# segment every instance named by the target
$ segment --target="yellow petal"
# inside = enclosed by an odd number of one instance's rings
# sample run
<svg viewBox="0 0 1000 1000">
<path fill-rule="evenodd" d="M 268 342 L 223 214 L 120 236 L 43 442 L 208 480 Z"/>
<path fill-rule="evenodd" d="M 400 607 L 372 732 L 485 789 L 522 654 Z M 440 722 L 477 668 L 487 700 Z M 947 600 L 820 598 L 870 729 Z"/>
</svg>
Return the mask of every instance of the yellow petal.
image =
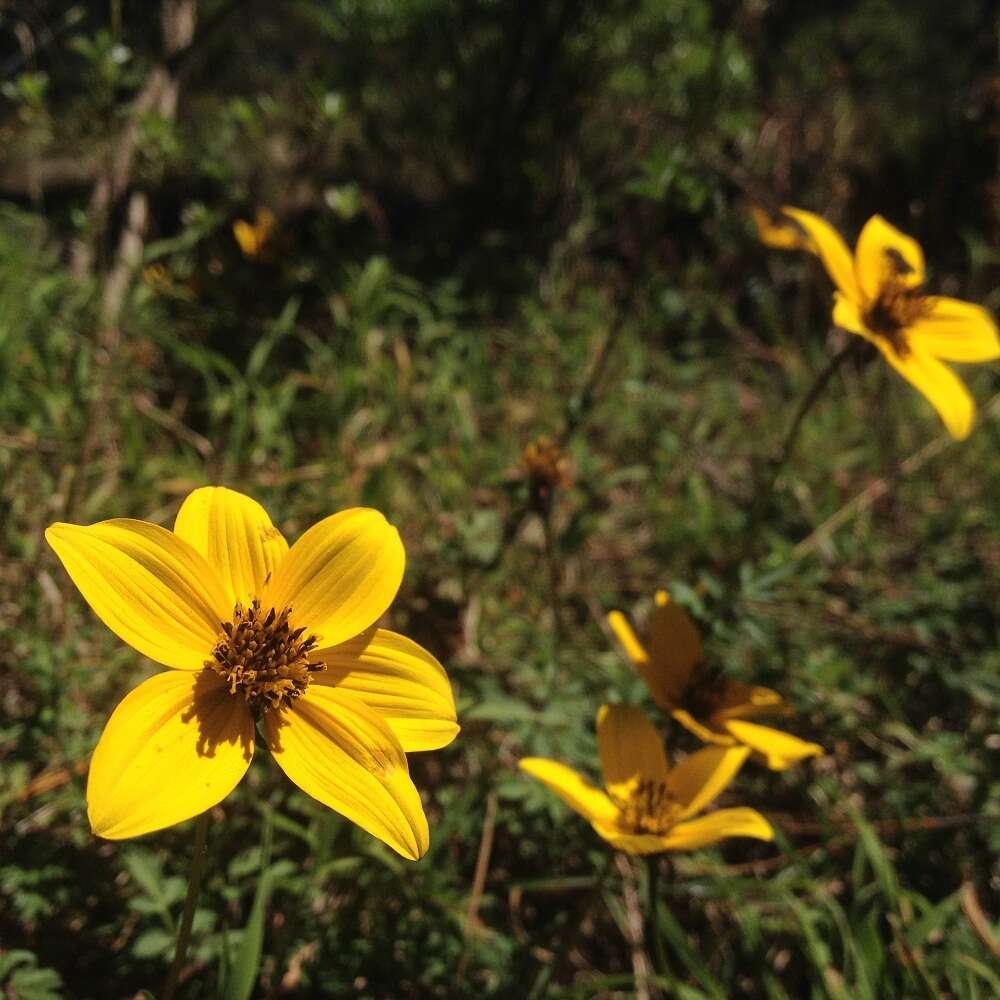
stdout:
<svg viewBox="0 0 1000 1000">
<path fill-rule="evenodd" d="M 756 226 L 760 240 L 766 246 L 777 249 L 802 250 L 816 253 L 815 243 L 802 228 L 794 223 L 790 218 L 783 216 L 772 217 L 769 213 L 759 206 L 753 205 L 750 210 Z"/>
<path fill-rule="evenodd" d="M 386 722 L 406 752 L 437 749 L 450 743 L 459 731 L 451 686 L 443 667 L 430 653 L 408 638 L 388 630 L 375 628 L 338 646 L 317 651 L 311 657 L 324 663 L 326 669 L 313 675 L 313 683 L 334 687 L 359 699 Z"/>
<path fill-rule="evenodd" d="M 667 780 L 668 764 L 662 739 L 652 722 L 635 706 L 619 705 L 602 705 L 597 716 L 597 738 L 605 785 L 611 795 L 625 797 L 638 779 Z"/>
<path fill-rule="evenodd" d="M 620 611 L 614 610 L 607 615 L 607 622 L 629 658 L 635 666 L 640 667 L 648 662 L 648 656 L 646 652 L 627 619 Z"/>
<path fill-rule="evenodd" d="M 88 814 L 94 834 L 111 840 L 133 837 L 167 827 L 197 815 L 223 800 L 239 783 L 250 764 L 254 745 L 254 722 L 244 700 L 231 696 L 220 679 L 208 670 L 196 674 L 167 671 L 145 681 L 128 694 L 111 715 L 92 758 L 87 785 Z"/>
<path fill-rule="evenodd" d="M 712 746 L 693 753 L 672 769 L 667 779 L 667 787 L 676 800 L 684 807 L 679 817 L 684 818 L 696 814 L 712 802 L 734 778 L 749 754 L 749 749 L 743 746 L 717 747 Z"/>
<path fill-rule="evenodd" d="M 791 207 L 784 207 L 783 212 L 797 222 L 810 237 L 829 275 L 841 292 L 854 302 L 860 301 L 860 293 L 855 279 L 854 264 L 849 250 L 842 238 L 832 226 L 819 216 L 807 211 Z"/>
<path fill-rule="evenodd" d="M 878 338 L 866 328 L 857 303 L 847 298 L 839 291 L 834 293 L 835 302 L 832 319 L 835 326 L 861 336 L 872 343 L 876 343 Z"/>
<path fill-rule="evenodd" d="M 190 493 L 179 510 L 174 527 L 175 534 L 189 542 L 213 568 L 226 588 L 231 610 L 237 602 L 246 607 L 253 598 L 261 596 L 266 582 L 288 550 L 288 544 L 260 504 L 244 494 L 222 487 L 202 487 Z"/>
<path fill-rule="evenodd" d="M 746 719 L 765 715 L 790 714 L 790 708 L 780 694 L 768 688 L 756 685 L 748 685 L 738 681 L 729 680 L 724 682 L 724 687 L 719 707 L 712 714 L 712 723 L 719 726 L 727 719 Z"/>
<path fill-rule="evenodd" d="M 741 743 L 764 756 L 768 767 L 774 770 L 785 770 L 806 757 L 822 755 L 825 751 L 820 745 L 802 740 L 790 734 L 765 726 L 736 719 L 732 719 L 725 723 L 725 728 Z"/>
<path fill-rule="evenodd" d="M 613 824 L 598 822 L 592 822 L 593 827 L 597 833 L 615 849 L 633 855 L 647 855 L 661 853 L 669 849 L 670 839 L 669 835 L 645 834 L 637 834 L 624 831 Z"/>
<path fill-rule="evenodd" d="M 410 860 L 418 860 L 429 847 L 429 830 L 420 797 L 410 777 L 405 754 L 389 727 L 358 699 L 337 689 L 313 684 L 294 703 L 283 711 L 265 713 L 264 722 L 269 748 L 282 770 L 300 789 L 353 822 Z"/>
<path fill-rule="evenodd" d="M 617 817 L 618 810 L 607 794 L 587 781 L 570 767 L 556 761 L 542 758 L 524 758 L 518 763 L 521 769 L 544 784 L 574 810 L 592 822 L 597 821 L 613 824 Z"/>
<path fill-rule="evenodd" d="M 974 304 L 950 298 L 931 296 L 925 299 L 930 308 L 929 314 L 916 322 L 908 331 L 908 337 L 915 350 L 944 360 L 960 362 L 987 362 L 1000 358 L 1000 337 L 996 323 L 988 311 Z"/>
<path fill-rule="evenodd" d="M 203 558 L 186 542 L 160 526 L 132 519 L 114 519 L 87 526 L 57 523 L 47 529 L 46 538 L 80 592 L 99 618 L 119 637 L 141 653 L 166 666 L 189 670 L 200 670 L 210 656 L 221 630 L 221 622 L 230 618 L 233 609 L 222 586 Z"/>
<path fill-rule="evenodd" d="M 757 811 L 749 808 L 741 807 L 717 810 L 703 817 L 676 825 L 664 839 L 664 850 L 693 850 L 732 837 L 748 837 L 768 841 L 773 840 L 773 830 L 769 822 Z"/>
<path fill-rule="evenodd" d="M 658 591 L 655 598 L 655 606 L 650 622 L 649 656 L 650 664 L 644 675 L 654 699 L 662 708 L 669 709 L 681 701 L 695 667 L 703 661 L 703 651 L 699 633 L 696 626 L 684 609 L 672 601 L 666 591 Z"/>
<path fill-rule="evenodd" d="M 387 609 L 396 595 L 404 573 L 405 553 L 398 532 L 379 512 L 368 508 L 352 508 L 327 517 L 306 531 L 292 547 L 278 567 L 262 601 L 279 609 L 292 606 L 291 621 L 317 635 L 322 646 L 334 646 L 358 635 L 374 623 Z"/>
<path fill-rule="evenodd" d="M 878 347 L 892 367 L 922 393 L 938 412 L 949 432 L 956 439 L 961 440 L 967 437 L 972 428 L 975 406 L 971 396 L 958 376 L 944 364 L 927 354 L 913 349 L 903 358 L 891 346 L 880 341 Z"/>
<path fill-rule="evenodd" d="M 715 730 L 704 724 L 693 717 L 690 712 L 684 709 L 675 709 L 670 713 L 674 719 L 690 732 L 706 743 L 723 746 L 733 746 L 735 741 L 729 734 Z"/>
<path fill-rule="evenodd" d="M 916 288 L 925 282 L 925 269 L 923 253 L 918 243 L 895 228 L 879 215 L 874 215 L 864 226 L 859 236 L 855 253 L 855 276 L 865 302 L 874 302 L 884 284 L 893 278 L 900 281 L 907 287 Z"/>
</svg>

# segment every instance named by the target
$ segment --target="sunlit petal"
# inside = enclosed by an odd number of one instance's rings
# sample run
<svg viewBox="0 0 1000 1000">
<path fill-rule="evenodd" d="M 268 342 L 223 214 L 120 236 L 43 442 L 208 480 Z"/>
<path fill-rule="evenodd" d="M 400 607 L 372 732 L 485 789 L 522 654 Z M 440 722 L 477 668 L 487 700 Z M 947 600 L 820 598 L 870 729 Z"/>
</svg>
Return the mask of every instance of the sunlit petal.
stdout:
<svg viewBox="0 0 1000 1000">
<path fill-rule="evenodd" d="M 693 850 L 732 837 L 748 837 L 768 841 L 773 839 L 773 827 L 757 810 L 743 807 L 718 810 L 700 818 L 680 823 L 674 827 L 664 839 L 664 850 Z"/>
<path fill-rule="evenodd" d="M 406 752 L 437 749 L 450 743 L 459 731 L 451 686 L 443 667 L 430 653 L 408 638 L 384 629 L 371 629 L 339 646 L 315 651 L 311 659 L 323 662 L 325 669 L 314 675 L 313 683 L 330 686 L 348 692 L 366 705 L 384 720 L 395 734 Z"/>
<path fill-rule="evenodd" d="M 717 747 L 712 746 L 693 753 L 672 769 L 667 779 L 667 786 L 674 798 L 683 805 L 682 818 L 694 815 L 711 803 L 733 779 L 750 753 L 749 748 L 743 746 Z"/>
<path fill-rule="evenodd" d="M 949 432 L 956 439 L 961 440 L 967 437 L 973 425 L 975 406 L 973 399 L 958 376 L 946 365 L 922 351 L 911 350 L 904 356 L 899 355 L 890 345 L 880 342 L 878 346 L 892 367 L 922 393 L 937 411 Z"/>
<path fill-rule="evenodd" d="M 911 288 L 917 288 L 925 282 L 925 267 L 922 249 L 916 241 L 898 230 L 879 215 L 875 215 L 865 224 L 858 238 L 855 254 L 855 275 L 865 303 L 874 302 L 884 284 L 892 278 Z"/>
<path fill-rule="evenodd" d="M 597 738 L 605 785 L 613 796 L 627 797 L 629 791 L 638 779 L 667 780 L 668 764 L 662 738 L 651 721 L 636 706 L 618 705 L 602 705 L 597 716 Z"/>
<path fill-rule="evenodd" d="M 974 304 L 950 298 L 932 296 L 925 300 L 929 308 L 929 313 L 916 322 L 908 331 L 908 339 L 916 351 L 944 360 L 969 363 L 993 361 L 1000 357 L 1000 335 L 995 321 L 988 311 Z"/>
<path fill-rule="evenodd" d="M 727 733 L 718 731 L 694 718 L 687 709 L 676 709 L 671 712 L 672 717 L 681 725 L 704 742 L 722 746 L 732 746 L 735 739 Z"/>
<path fill-rule="evenodd" d="M 815 243 L 802 227 L 786 216 L 780 215 L 774 217 L 758 205 L 753 205 L 750 210 L 756 226 L 760 240 L 766 246 L 777 249 L 800 250 L 816 253 Z"/>
<path fill-rule="evenodd" d="M 860 293 L 855 277 L 853 260 L 850 251 L 837 231 L 821 217 L 813 213 L 792 207 L 784 207 L 783 212 L 797 222 L 805 231 L 812 240 L 829 275 L 841 292 L 854 302 L 860 302 Z"/>
<path fill-rule="evenodd" d="M 398 532 L 378 511 L 366 508 L 354 508 L 337 513 L 319 522 L 300 536 L 278 567 L 261 603 L 280 609 L 291 605 L 291 621 L 318 637 L 323 646 L 333 646 L 358 635 L 374 623 L 387 609 L 397 593 L 404 572 L 405 554 Z"/>
<path fill-rule="evenodd" d="M 46 538 L 80 592 L 99 618 L 119 637 L 141 653 L 166 666 L 196 671 L 204 666 L 219 635 L 221 622 L 231 617 L 232 606 L 220 581 L 201 555 L 186 542 L 160 526 L 133 519 L 114 519 L 87 526 L 57 523 L 47 529 Z"/>
<path fill-rule="evenodd" d="M 636 667 L 641 667 L 648 663 L 648 654 L 637 636 L 627 618 L 620 611 L 614 610 L 607 615 L 607 622 L 629 658 Z"/>
<path fill-rule="evenodd" d="M 241 493 L 222 487 L 202 487 L 191 492 L 182 505 L 175 520 L 174 533 L 191 544 L 216 572 L 226 589 L 231 609 L 238 602 L 246 606 L 255 597 L 261 597 L 266 582 L 288 550 L 288 545 L 281 533 L 273 524 L 265 509 L 255 500 Z"/>
<path fill-rule="evenodd" d="M 593 785 L 571 768 L 557 761 L 541 758 L 523 758 L 518 765 L 525 772 L 543 783 L 569 806 L 589 820 L 613 823 L 618 815 L 618 810 L 607 794 Z"/>
<path fill-rule="evenodd" d="M 789 714 L 791 709 L 778 692 L 758 685 L 749 685 L 739 681 L 727 680 L 724 685 L 721 701 L 718 708 L 712 713 L 712 723 L 718 725 L 728 719 L 745 719 L 768 715 Z"/>
<path fill-rule="evenodd" d="M 244 700 L 231 696 L 220 680 L 207 670 L 197 674 L 168 671 L 149 678 L 128 694 L 111 715 L 92 758 L 87 785 L 88 814 L 95 835 L 110 839 L 133 837 L 172 825 L 202 813 L 225 798 L 239 783 L 250 764 L 254 745 L 254 722 Z"/>
<path fill-rule="evenodd" d="M 670 848 L 671 835 L 634 833 L 625 831 L 611 823 L 598 822 L 592 822 L 593 827 L 598 834 L 614 848 L 629 854 L 640 856 L 661 853 Z"/>
<path fill-rule="evenodd" d="M 429 830 L 420 797 L 409 775 L 405 754 L 389 726 L 354 696 L 335 688 L 313 684 L 287 709 L 265 713 L 264 722 L 269 748 L 285 774 L 304 792 L 338 812 L 412 861 L 422 856 L 429 846 Z"/>
<path fill-rule="evenodd" d="M 764 756 L 768 767 L 774 770 L 783 770 L 808 757 L 822 755 L 825 751 L 820 745 L 802 740 L 790 734 L 765 726 L 736 719 L 732 719 L 725 723 L 725 727 L 739 742 Z"/>
</svg>

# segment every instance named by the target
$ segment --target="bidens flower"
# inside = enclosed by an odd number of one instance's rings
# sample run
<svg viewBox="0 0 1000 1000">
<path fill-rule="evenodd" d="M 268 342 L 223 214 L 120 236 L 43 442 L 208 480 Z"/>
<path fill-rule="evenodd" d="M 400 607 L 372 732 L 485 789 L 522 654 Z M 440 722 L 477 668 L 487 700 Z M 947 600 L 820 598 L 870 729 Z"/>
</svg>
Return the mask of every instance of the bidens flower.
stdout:
<svg viewBox="0 0 1000 1000">
<path fill-rule="evenodd" d="M 791 711 L 781 696 L 769 689 L 722 678 L 705 664 L 700 636 L 695 625 L 685 611 L 671 600 L 666 592 L 660 591 L 655 594 L 655 607 L 650 621 L 648 644 L 642 645 L 623 613 L 612 610 L 607 621 L 649 689 L 655 702 L 701 740 L 721 746 L 743 745 L 762 755 L 769 769 L 784 770 L 804 758 L 823 754 L 823 748 L 778 730 L 747 720 Z"/>
<path fill-rule="evenodd" d="M 546 785 L 571 807 L 590 821 L 597 833 L 617 849 L 639 855 L 698 848 L 735 835 L 771 841 L 774 832 L 765 818 L 751 808 L 724 808 L 697 819 L 692 818 L 715 800 L 735 776 L 750 751 L 743 747 L 709 747 L 691 755 L 670 769 L 664 747 L 654 726 L 637 707 L 606 704 L 597 713 L 597 735 L 606 791 L 600 790 L 566 765 L 542 758 L 522 758 L 520 768 Z"/>
<path fill-rule="evenodd" d="M 782 211 L 806 232 L 836 287 L 833 323 L 872 342 L 892 366 L 930 401 L 955 439 L 964 439 L 971 430 L 975 404 L 960 378 L 942 361 L 985 362 L 1000 358 L 1000 335 L 993 319 L 983 308 L 961 300 L 926 294 L 924 256 L 919 244 L 876 214 L 861 230 L 853 257 L 841 237 L 825 220 L 807 211 L 786 206 Z"/>
<path fill-rule="evenodd" d="M 428 826 L 418 792 L 410 779 L 405 752 L 442 748 L 459 732 L 449 679 L 435 657 L 407 638 L 373 625 L 395 598 L 406 562 L 399 534 L 375 509 L 349 509 L 325 518 L 303 534 L 291 549 L 258 502 L 226 488 L 208 487 L 190 493 L 177 515 L 173 531 L 140 520 L 114 519 L 87 526 L 56 523 L 45 536 L 90 607 L 118 636 L 141 653 L 171 669 L 142 682 L 115 708 L 92 757 L 87 786 L 88 813 L 95 834 L 112 840 L 135 836 L 181 822 L 217 804 L 240 782 L 252 759 L 257 724 L 274 759 L 295 785 L 413 860 L 429 847 Z"/>
</svg>

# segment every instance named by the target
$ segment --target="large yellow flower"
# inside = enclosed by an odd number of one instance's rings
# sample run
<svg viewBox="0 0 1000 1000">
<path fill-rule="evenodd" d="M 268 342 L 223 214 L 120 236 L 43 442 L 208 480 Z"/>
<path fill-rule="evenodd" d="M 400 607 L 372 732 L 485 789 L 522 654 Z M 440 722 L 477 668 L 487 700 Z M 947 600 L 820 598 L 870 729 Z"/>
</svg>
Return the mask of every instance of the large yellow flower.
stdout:
<svg viewBox="0 0 1000 1000">
<path fill-rule="evenodd" d="M 751 808 L 724 808 L 697 819 L 692 818 L 715 800 L 735 776 L 750 751 L 744 747 L 712 747 L 696 752 L 671 769 L 657 730 L 638 708 L 622 705 L 602 706 L 597 715 L 597 735 L 606 791 L 596 787 L 568 766 L 545 758 L 522 758 L 520 768 L 542 782 L 591 823 L 598 834 L 620 851 L 640 855 L 698 848 L 729 837 L 743 836 L 771 841 L 774 832 L 765 818 Z"/>
<path fill-rule="evenodd" d="M 821 217 L 798 208 L 784 207 L 784 214 L 795 221 L 808 236 L 812 246 L 803 246 L 819 256 L 836 287 L 833 323 L 872 342 L 893 368 L 922 393 L 937 410 L 951 435 L 963 440 L 971 430 L 975 403 L 962 382 L 945 362 L 986 362 L 1000 358 L 1000 338 L 996 324 L 987 311 L 972 303 L 926 293 L 924 257 L 920 245 L 877 215 L 868 220 L 860 233 L 853 257 L 840 235 Z"/>
<path fill-rule="evenodd" d="M 373 625 L 392 602 L 403 576 L 405 555 L 398 533 L 375 509 L 349 509 L 325 518 L 303 534 L 291 549 L 259 502 L 226 488 L 208 487 L 190 493 L 177 515 L 174 531 L 135 519 L 114 519 L 87 526 L 56 523 L 45 536 L 91 608 L 118 636 L 141 653 L 171 669 L 142 682 L 115 708 L 93 755 L 87 785 L 88 814 L 95 834 L 112 840 L 135 836 L 181 822 L 217 804 L 240 782 L 252 759 L 257 727 L 277 763 L 298 787 L 413 860 L 429 847 L 428 825 L 418 793 L 410 778 L 405 752 L 442 748 L 459 732 L 449 679 L 436 659 L 410 639 Z"/>
<path fill-rule="evenodd" d="M 750 720 L 769 715 L 789 713 L 790 708 L 778 693 L 770 689 L 723 678 L 706 666 L 699 633 L 691 618 L 662 590 L 656 593 L 647 644 L 643 646 L 623 613 L 612 610 L 607 621 L 649 689 L 656 703 L 702 740 L 721 746 L 743 745 L 760 754 L 771 769 L 784 770 L 806 757 L 823 754 L 823 747 Z"/>
</svg>

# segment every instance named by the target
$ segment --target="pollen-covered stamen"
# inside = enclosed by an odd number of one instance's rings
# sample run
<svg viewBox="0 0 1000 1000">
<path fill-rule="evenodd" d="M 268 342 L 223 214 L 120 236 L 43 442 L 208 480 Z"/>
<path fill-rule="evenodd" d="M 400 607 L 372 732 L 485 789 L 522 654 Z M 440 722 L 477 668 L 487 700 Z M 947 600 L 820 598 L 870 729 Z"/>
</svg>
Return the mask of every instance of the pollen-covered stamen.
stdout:
<svg viewBox="0 0 1000 1000">
<path fill-rule="evenodd" d="M 618 823 L 621 827 L 635 833 L 665 834 L 675 825 L 682 807 L 663 782 L 651 779 L 640 779 L 625 797 L 613 796 L 619 811 Z"/>
<path fill-rule="evenodd" d="M 909 346 L 904 331 L 929 313 L 930 308 L 922 286 L 915 286 L 906 280 L 913 274 L 913 269 L 898 251 L 890 248 L 885 251 L 886 261 L 886 271 L 875 301 L 864 314 L 864 321 L 869 330 L 886 339 L 902 358 L 909 354 Z"/>
<path fill-rule="evenodd" d="M 266 709 L 277 709 L 301 696 L 310 682 L 312 673 L 323 668 L 323 663 L 309 661 L 309 655 L 316 647 L 317 639 L 314 635 L 305 636 L 306 628 L 292 629 L 289 620 L 291 608 L 286 607 L 279 613 L 273 608 L 265 612 L 256 598 L 246 609 L 239 603 L 234 607 L 233 621 L 221 624 L 222 633 L 213 651 L 213 658 L 205 663 L 225 681 L 231 694 L 241 694 L 256 716 Z"/>
</svg>

